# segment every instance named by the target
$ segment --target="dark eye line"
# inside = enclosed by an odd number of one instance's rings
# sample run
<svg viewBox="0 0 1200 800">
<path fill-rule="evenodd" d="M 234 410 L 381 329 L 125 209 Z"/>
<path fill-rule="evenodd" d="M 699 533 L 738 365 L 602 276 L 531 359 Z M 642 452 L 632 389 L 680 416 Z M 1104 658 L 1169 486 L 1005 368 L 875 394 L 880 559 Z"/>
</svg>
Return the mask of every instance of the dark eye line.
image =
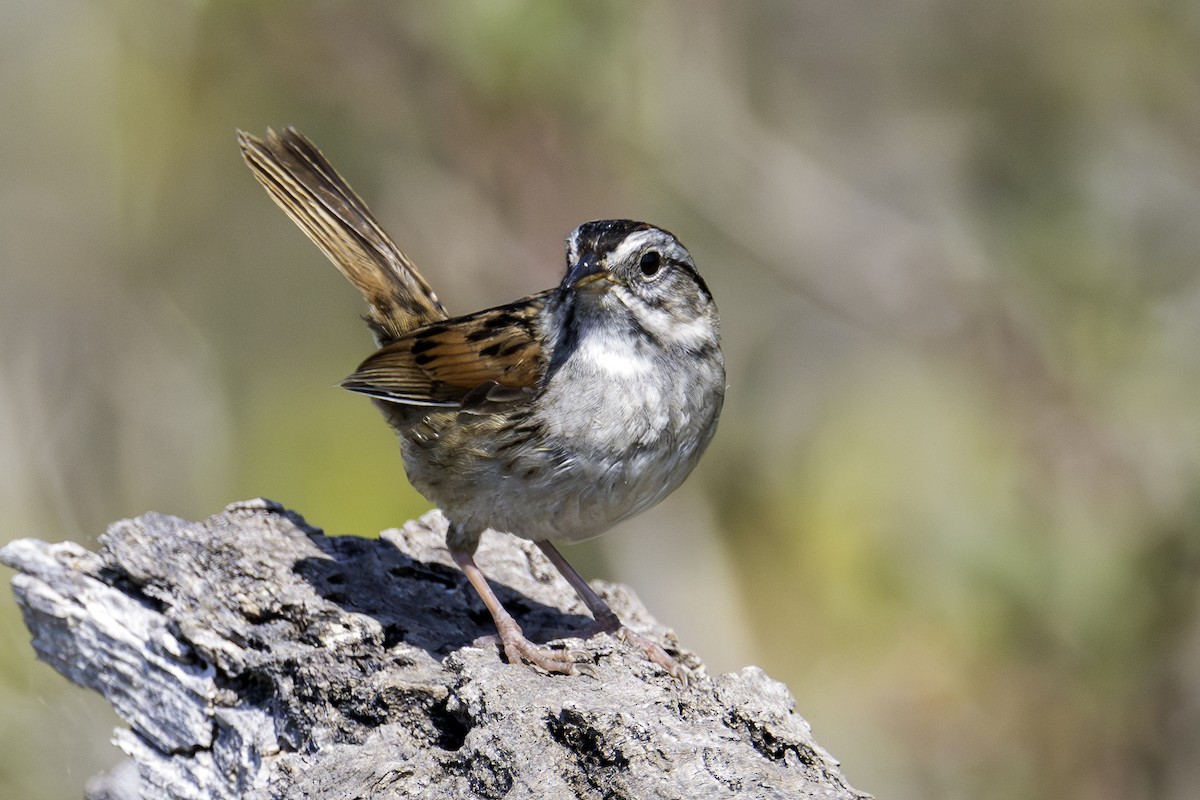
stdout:
<svg viewBox="0 0 1200 800">
<path fill-rule="evenodd" d="M 687 262 L 682 260 L 670 260 L 670 264 L 682 270 L 690 276 L 696 283 L 705 297 L 710 301 L 712 300 L 712 295 L 706 283 L 697 270 Z"/>
</svg>

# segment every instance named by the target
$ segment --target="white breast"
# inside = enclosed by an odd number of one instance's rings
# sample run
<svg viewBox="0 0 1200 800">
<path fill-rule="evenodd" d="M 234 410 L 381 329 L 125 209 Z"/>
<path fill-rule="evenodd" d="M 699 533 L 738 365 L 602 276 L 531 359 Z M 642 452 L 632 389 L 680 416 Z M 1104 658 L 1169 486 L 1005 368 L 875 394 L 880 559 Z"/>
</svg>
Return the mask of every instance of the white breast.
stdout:
<svg viewBox="0 0 1200 800">
<path fill-rule="evenodd" d="M 645 353 L 639 350 L 627 336 L 593 335 L 581 342 L 573 359 L 578 363 L 571 365 L 574 370 L 593 373 L 599 376 L 608 376 L 613 380 L 620 382 L 624 380 L 644 378 L 654 369 L 654 363 Z"/>
</svg>

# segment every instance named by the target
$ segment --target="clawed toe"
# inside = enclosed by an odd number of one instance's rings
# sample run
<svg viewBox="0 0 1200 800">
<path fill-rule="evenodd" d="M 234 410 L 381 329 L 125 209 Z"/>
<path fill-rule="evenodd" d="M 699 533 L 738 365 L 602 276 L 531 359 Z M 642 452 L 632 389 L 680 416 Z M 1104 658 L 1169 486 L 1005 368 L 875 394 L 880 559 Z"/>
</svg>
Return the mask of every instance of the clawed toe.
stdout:
<svg viewBox="0 0 1200 800">
<path fill-rule="evenodd" d="M 503 643 L 503 648 L 510 663 L 527 663 L 550 673 L 572 675 L 577 674 L 576 652 L 557 650 L 529 642 L 523 635 L 519 637 L 508 637 Z"/>
<path fill-rule="evenodd" d="M 527 663 L 547 673 L 573 675 L 586 674 L 592 677 L 598 677 L 598 673 L 590 663 L 591 653 L 581 649 L 558 649 L 536 644 L 530 641 L 521 633 L 511 633 L 507 636 L 488 635 L 477 638 L 472 644 L 477 647 L 498 647 L 503 650 L 508 662 L 514 664 Z M 691 679 L 692 672 L 665 651 L 657 642 L 622 625 L 617 626 L 615 630 L 593 624 L 584 630 L 573 634 L 564 634 L 558 638 L 581 638 L 606 633 L 621 642 L 632 645 L 642 650 L 647 660 L 660 667 L 686 687 Z"/>
<path fill-rule="evenodd" d="M 635 645 L 643 651 L 649 661 L 663 668 L 666 672 L 686 686 L 690 682 L 691 671 L 671 656 L 656 642 L 622 625 L 613 634 L 618 640 Z"/>
<path fill-rule="evenodd" d="M 535 644 L 520 634 L 510 634 L 507 641 L 499 635 L 493 634 L 479 637 L 472 642 L 473 646 L 481 648 L 498 647 L 503 651 L 510 664 L 527 663 L 550 673 L 571 675 L 582 674 L 597 675 L 593 667 L 584 663 L 591 657 L 587 651 L 577 649 L 563 650 Z"/>
</svg>

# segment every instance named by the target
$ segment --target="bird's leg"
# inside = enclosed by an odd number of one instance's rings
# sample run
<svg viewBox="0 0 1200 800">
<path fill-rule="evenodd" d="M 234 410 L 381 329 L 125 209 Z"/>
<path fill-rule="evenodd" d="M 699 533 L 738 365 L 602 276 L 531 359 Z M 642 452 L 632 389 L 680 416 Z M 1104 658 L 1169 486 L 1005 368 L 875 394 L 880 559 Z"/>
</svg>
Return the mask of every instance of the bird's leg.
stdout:
<svg viewBox="0 0 1200 800">
<path fill-rule="evenodd" d="M 471 553 L 451 547 L 450 551 L 453 558 L 476 591 L 493 617 L 499 636 L 500 642 L 510 663 L 528 662 L 548 672 L 575 674 L 577 670 L 571 654 L 535 645 L 525 637 L 520 626 L 497 598 L 486 577 L 476 564 Z"/>
<path fill-rule="evenodd" d="M 658 644 L 626 627 L 608 605 L 548 540 L 537 540 L 536 544 L 577 593 L 595 619 L 595 623 L 589 628 L 593 634 L 601 632 L 610 634 L 621 640 L 635 644 L 643 650 L 650 661 L 662 667 L 675 677 L 684 677 L 687 671 Z"/>
</svg>

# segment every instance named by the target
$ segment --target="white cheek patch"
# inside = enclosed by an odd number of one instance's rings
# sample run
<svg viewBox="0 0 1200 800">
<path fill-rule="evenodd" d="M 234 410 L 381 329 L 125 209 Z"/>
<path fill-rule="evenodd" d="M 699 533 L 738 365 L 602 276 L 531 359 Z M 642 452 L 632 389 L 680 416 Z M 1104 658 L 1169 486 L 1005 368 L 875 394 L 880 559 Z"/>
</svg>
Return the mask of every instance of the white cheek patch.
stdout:
<svg viewBox="0 0 1200 800">
<path fill-rule="evenodd" d="M 629 303 L 628 307 L 637 319 L 639 324 L 659 341 L 688 350 L 698 350 L 714 340 L 716 336 L 712 321 L 704 316 L 699 316 L 686 321 L 660 310 L 644 307 L 636 303 Z"/>
</svg>

